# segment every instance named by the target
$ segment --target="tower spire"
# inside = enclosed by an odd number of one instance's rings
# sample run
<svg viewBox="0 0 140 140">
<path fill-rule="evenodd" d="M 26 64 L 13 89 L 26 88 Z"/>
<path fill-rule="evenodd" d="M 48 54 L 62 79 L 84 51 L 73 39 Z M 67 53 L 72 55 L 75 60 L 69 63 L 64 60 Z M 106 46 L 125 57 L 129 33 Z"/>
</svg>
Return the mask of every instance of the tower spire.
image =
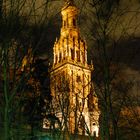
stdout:
<svg viewBox="0 0 140 140">
<path fill-rule="evenodd" d="M 94 107 L 93 101 L 96 103 L 98 100 L 94 100 L 88 101 L 88 97 L 93 96 L 93 94 L 89 95 L 91 90 L 94 92 L 91 85 L 91 73 L 93 69 L 91 67 L 87 62 L 87 45 L 85 40 L 80 36 L 80 32 L 79 28 L 77 24 L 77 19 L 79 11 L 77 7 L 74 4 L 74 0 L 64 0 L 64 5 L 61 11 L 62 19 L 62 25 L 60 34 L 60 38 L 55 42 L 53 50 L 54 50 L 54 61 L 50 76 L 51 88 L 52 99 L 52 103 L 54 110 L 55 115 L 62 121 L 62 125 L 65 120 L 63 120 L 65 114 L 64 115 L 62 111 L 67 114 L 67 110 L 69 111 L 67 125 L 63 124 L 63 131 L 66 127 L 70 133 L 75 133 L 76 130 L 80 135 L 86 134 L 84 135 L 88 134 L 86 130 L 88 129 L 88 131 L 91 135 L 96 133 L 97 137 L 99 128 L 98 125 L 99 119 L 99 115 L 98 111 L 91 109 L 90 106 Z M 65 103 L 65 101 L 69 103 L 68 106 Z M 64 106 L 63 110 L 62 110 L 61 106 Z M 80 116 L 82 110 L 82 118 Z M 80 123 L 82 125 L 76 125 Z M 94 97 L 91 98 L 94 99 Z"/>
<path fill-rule="evenodd" d="M 67 5 L 74 5 L 74 1 L 72 0 L 64 0 Z"/>
</svg>

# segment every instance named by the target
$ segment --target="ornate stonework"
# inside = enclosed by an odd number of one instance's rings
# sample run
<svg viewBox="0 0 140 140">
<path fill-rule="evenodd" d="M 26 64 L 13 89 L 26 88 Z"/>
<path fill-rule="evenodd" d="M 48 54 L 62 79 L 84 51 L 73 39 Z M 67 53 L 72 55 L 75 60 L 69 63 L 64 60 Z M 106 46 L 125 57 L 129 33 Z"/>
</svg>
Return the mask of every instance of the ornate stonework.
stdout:
<svg viewBox="0 0 140 140">
<path fill-rule="evenodd" d="M 55 41 L 53 50 L 54 56 L 54 60 L 52 69 L 51 74 L 51 91 L 53 98 L 53 106 L 55 115 L 60 118 L 61 126 L 72 133 L 85 134 L 91 133 L 90 134 L 96 133 L 96 136 L 98 136 L 99 124 L 99 115 L 98 102 L 98 98 L 94 96 L 94 93 L 91 93 L 93 87 L 91 81 L 91 72 L 93 69 L 93 65 L 88 65 L 87 60 L 87 45 L 85 40 L 81 38 L 79 29 L 77 25 L 77 21 L 78 9 L 74 5 L 72 1 L 67 1 L 61 11 L 62 19 L 62 25 L 61 29 L 60 38 Z M 90 102 L 88 101 L 90 97 Z"/>
</svg>

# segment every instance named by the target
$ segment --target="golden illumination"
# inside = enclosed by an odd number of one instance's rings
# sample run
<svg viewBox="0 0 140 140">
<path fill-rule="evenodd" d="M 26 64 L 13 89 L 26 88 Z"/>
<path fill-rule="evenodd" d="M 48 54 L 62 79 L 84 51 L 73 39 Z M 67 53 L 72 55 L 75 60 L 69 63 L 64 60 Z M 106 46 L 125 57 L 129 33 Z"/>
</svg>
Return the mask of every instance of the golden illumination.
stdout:
<svg viewBox="0 0 140 140">
<path fill-rule="evenodd" d="M 33 60 L 32 49 L 33 48 L 29 48 L 28 51 L 27 55 L 25 55 L 22 61 L 21 71 L 24 71 L 25 67 L 29 66 L 29 64 L 31 64 Z"/>
<path fill-rule="evenodd" d="M 77 25 L 77 20 L 78 10 L 72 2 L 67 2 L 61 11 L 62 19 L 62 25 L 60 34 L 60 38 L 55 40 L 53 51 L 54 55 L 54 59 L 51 74 L 51 91 L 53 98 L 53 107 L 55 111 L 56 116 L 58 116 L 63 122 L 62 118 L 65 119 L 64 116 L 67 116 L 68 124 L 68 129 L 72 134 L 77 130 L 79 134 L 83 134 L 88 135 L 88 129 L 92 136 L 95 132 L 95 135 L 98 136 L 99 129 L 99 115 L 98 102 L 98 98 L 94 97 L 90 105 L 94 105 L 93 110 L 89 110 L 89 106 L 88 102 L 90 93 L 93 96 L 91 88 L 93 88 L 91 82 L 91 72 L 93 69 L 93 65 L 87 65 L 87 46 L 86 41 L 81 38 L 78 26 Z M 64 123 L 64 129 L 66 126 Z M 86 127 L 85 125 L 86 122 Z"/>
</svg>

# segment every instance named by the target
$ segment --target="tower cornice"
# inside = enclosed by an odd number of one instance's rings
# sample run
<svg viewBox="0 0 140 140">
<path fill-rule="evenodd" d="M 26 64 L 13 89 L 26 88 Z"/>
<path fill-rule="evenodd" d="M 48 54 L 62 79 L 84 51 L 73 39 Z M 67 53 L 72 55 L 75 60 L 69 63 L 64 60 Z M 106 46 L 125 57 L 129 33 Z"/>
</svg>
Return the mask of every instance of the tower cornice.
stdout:
<svg viewBox="0 0 140 140">
<path fill-rule="evenodd" d="M 70 61 L 66 61 L 60 64 L 58 64 L 52 67 L 53 68 L 49 71 L 53 72 L 51 71 L 55 71 L 61 67 L 63 67 L 65 65 L 72 65 L 80 68 L 83 69 L 91 71 L 95 70 L 93 69 L 95 68 L 91 65 L 87 65 L 89 64 L 85 65 L 87 66 L 79 64 L 75 64 L 75 63 Z"/>
</svg>

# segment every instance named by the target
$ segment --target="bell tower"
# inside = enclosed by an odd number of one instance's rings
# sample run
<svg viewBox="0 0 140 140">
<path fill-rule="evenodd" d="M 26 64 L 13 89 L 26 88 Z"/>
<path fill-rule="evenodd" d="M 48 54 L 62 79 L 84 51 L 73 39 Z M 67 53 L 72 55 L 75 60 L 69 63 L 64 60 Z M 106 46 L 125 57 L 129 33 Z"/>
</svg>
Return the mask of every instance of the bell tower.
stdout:
<svg viewBox="0 0 140 140">
<path fill-rule="evenodd" d="M 62 124 L 61 125 L 70 132 L 73 133 L 75 132 L 79 134 L 87 134 L 88 132 L 91 134 L 93 133 L 92 126 L 93 122 L 99 129 L 98 121 L 99 119 L 98 106 L 98 99 L 96 102 L 96 116 L 93 121 L 91 114 L 94 115 L 94 109 L 90 112 L 89 106 L 89 99 L 92 89 L 91 77 L 91 73 L 93 70 L 93 65 L 88 65 L 87 60 L 87 45 L 85 40 L 80 36 L 80 32 L 77 23 L 77 17 L 79 11 L 72 0 L 67 0 L 64 5 L 61 11 L 62 19 L 62 25 L 59 39 L 56 39 L 53 49 L 53 53 L 54 57 L 53 66 L 51 72 L 51 91 L 53 98 L 53 104 L 54 112 L 58 118 L 59 117 Z M 93 99 L 90 103 L 92 105 L 95 99 Z M 98 130 L 95 132 L 98 133 Z"/>
</svg>

